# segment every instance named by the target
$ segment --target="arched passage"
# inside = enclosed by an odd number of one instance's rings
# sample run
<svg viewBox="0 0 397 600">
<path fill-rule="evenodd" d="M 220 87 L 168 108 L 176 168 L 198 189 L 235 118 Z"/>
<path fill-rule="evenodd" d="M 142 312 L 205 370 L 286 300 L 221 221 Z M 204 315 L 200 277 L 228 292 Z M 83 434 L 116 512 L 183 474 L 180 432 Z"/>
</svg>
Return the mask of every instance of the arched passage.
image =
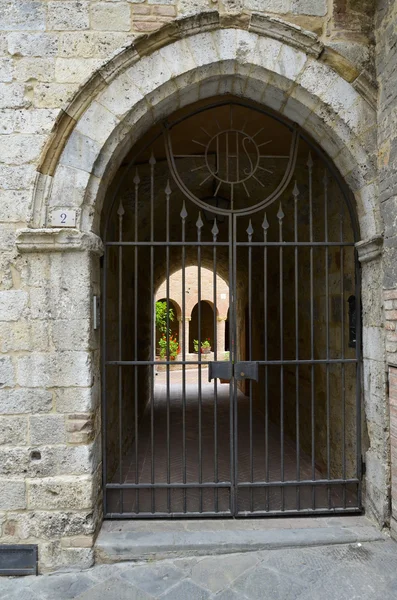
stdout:
<svg viewBox="0 0 397 600">
<path fill-rule="evenodd" d="M 155 126 L 130 153 L 131 168 L 126 170 L 109 202 L 104 229 L 105 257 L 105 353 L 108 359 L 105 396 L 107 446 L 107 513 L 141 516 L 151 511 L 158 515 L 214 515 L 352 511 L 361 509 L 360 375 L 360 322 L 347 311 L 347 299 L 361 300 L 354 243 L 359 234 L 351 197 L 334 166 L 304 132 L 272 111 L 231 96 L 200 103 L 169 116 L 166 130 Z M 182 290 L 181 318 L 190 317 L 189 346 L 182 341 L 182 352 L 171 365 L 169 355 L 161 358 L 167 372 L 162 386 L 154 388 L 153 309 L 154 289 L 170 306 L 173 277 Z M 228 283 L 229 299 L 230 352 L 225 361 L 216 356 L 207 373 L 201 352 L 187 365 L 187 350 L 193 351 L 193 340 L 214 336 L 218 300 L 217 273 Z M 127 390 L 133 390 L 133 434 L 124 425 L 123 397 L 131 398 Z M 186 271 L 193 268 L 196 279 L 189 284 L 198 300 L 192 311 L 187 300 Z M 132 310 L 120 312 L 120 295 L 127 295 Z M 180 382 L 174 385 L 169 371 L 179 364 Z M 117 456 L 110 441 L 122 435 L 123 442 Z M 196 382 L 186 380 L 187 366 L 196 367 Z M 201 269 L 213 274 L 208 283 L 202 276 Z M 126 331 L 132 331 L 133 343 L 125 343 Z M 132 280 L 134 292 L 129 293 L 128 282 Z M 223 388 L 218 380 L 232 382 Z M 357 334 L 354 340 L 348 336 L 353 329 Z M 214 297 L 213 307 L 206 298 Z"/>
</svg>

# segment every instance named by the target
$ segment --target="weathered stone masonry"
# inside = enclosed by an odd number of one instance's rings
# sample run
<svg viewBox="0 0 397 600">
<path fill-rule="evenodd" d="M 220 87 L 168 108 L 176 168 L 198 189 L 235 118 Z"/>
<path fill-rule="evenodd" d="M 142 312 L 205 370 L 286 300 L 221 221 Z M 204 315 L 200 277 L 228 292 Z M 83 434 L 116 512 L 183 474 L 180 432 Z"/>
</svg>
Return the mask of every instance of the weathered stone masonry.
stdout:
<svg viewBox="0 0 397 600">
<path fill-rule="evenodd" d="M 0 80 L 0 197 L 0 321 L 0 522 L 2 543 L 39 543 L 40 569 L 53 569 L 69 565 L 87 566 L 93 562 L 93 544 L 101 519 L 100 337 L 92 326 L 92 295 L 100 293 L 99 271 L 101 206 L 109 185 L 127 151 L 155 120 L 196 100 L 228 92 L 256 100 L 284 114 L 304 127 L 332 158 L 355 196 L 362 241 L 358 244 L 363 286 L 363 365 L 364 447 L 367 466 L 365 509 L 382 525 L 390 520 L 390 443 L 388 398 L 386 394 L 386 364 L 396 365 L 397 275 L 395 271 L 395 154 L 393 141 L 396 104 L 394 71 L 396 10 L 393 2 L 381 2 L 376 18 L 377 43 L 375 48 L 373 3 L 318 0 L 234 0 L 126 1 L 0 0 Z M 51 211 L 55 208 L 73 208 L 78 212 L 75 229 L 51 229 Z M 378 106 L 375 78 L 380 89 Z M 139 34 L 157 29 L 151 36 Z"/>
</svg>

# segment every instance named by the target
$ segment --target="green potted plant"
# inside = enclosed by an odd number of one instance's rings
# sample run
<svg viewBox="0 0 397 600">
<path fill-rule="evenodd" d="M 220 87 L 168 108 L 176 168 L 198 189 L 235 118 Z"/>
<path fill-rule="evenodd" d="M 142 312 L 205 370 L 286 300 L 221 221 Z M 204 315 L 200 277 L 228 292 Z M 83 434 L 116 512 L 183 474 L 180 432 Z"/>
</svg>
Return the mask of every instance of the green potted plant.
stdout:
<svg viewBox="0 0 397 600">
<path fill-rule="evenodd" d="M 200 353 L 203 354 L 209 354 L 211 351 L 211 345 L 210 338 L 206 338 L 206 340 L 202 342 L 201 343 Z M 193 340 L 194 353 L 198 353 L 199 351 L 199 341 L 197 340 Z"/>
<path fill-rule="evenodd" d="M 160 356 L 160 360 L 166 360 L 169 352 L 169 360 L 175 360 L 179 351 L 179 343 L 176 335 L 169 334 L 168 345 L 168 353 L 167 350 L 167 338 L 164 333 L 159 340 Z"/>
</svg>

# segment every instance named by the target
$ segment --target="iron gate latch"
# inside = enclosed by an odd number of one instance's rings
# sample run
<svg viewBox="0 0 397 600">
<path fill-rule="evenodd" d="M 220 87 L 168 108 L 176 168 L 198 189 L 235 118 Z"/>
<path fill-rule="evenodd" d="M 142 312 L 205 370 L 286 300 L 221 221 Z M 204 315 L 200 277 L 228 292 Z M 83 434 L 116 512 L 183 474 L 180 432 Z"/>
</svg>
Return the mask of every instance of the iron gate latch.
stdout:
<svg viewBox="0 0 397 600">
<path fill-rule="evenodd" d="M 233 365 L 231 362 L 221 361 L 211 361 L 209 364 L 208 377 L 209 381 L 217 378 L 229 381 L 234 377 L 238 380 L 252 379 L 253 380 L 258 381 L 258 363 L 250 361 L 248 362 L 238 362 Z"/>
<path fill-rule="evenodd" d="M 213 361 L 209 362 L 208 375 L 209 382 L 217 378 L 229 381 L 233 378 L 233 364 L 228 361 Z"/>
<path fill-rule="evenodd" d="M 236 380 L 244 380 L 249 379 L 253 380 L 258 381 L 258 363 L 250 361 L 248 362 L 236 362 L 234 366 L 234 374 Z"/>
</svg>

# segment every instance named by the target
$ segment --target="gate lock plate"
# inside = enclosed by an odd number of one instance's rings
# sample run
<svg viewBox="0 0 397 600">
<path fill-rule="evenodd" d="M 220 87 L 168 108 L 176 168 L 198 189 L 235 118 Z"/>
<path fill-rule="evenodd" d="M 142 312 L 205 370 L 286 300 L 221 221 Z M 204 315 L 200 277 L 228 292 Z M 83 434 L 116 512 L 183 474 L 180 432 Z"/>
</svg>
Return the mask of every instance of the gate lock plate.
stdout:
<svg viewBox="0 0 397 600">
<path fill-rule="evenodd" d="M 258 381 L 258 363 L 250 361 L 248 362 L 238 362 L 233 365 L 232 363 L 224 361 L 213 361 L 209 363 L 208 377 L 210 381 L 217 378 L 230 381 L 234 376 L 236 380 L 243 380 L 250 379 Z"/>
<path fill-rule="evenodd" d="M 235 363 L 234 368 L 234 374 L 236 380 L 244 380 L 249 379 L 253 380 L 258 381 L 258 363 L 250 361 L 248 362 L 239 362 Z"/>
<path fill-rule="evenodd" d="M 213 379 L 217 378 L 229 381 L 233 378 L 233 363 L 226 361 L 215 361 L 217 362 L 211 361 L 213 362 L 209 362 L 208 377 L 210 382 Z"/>
</svg>

